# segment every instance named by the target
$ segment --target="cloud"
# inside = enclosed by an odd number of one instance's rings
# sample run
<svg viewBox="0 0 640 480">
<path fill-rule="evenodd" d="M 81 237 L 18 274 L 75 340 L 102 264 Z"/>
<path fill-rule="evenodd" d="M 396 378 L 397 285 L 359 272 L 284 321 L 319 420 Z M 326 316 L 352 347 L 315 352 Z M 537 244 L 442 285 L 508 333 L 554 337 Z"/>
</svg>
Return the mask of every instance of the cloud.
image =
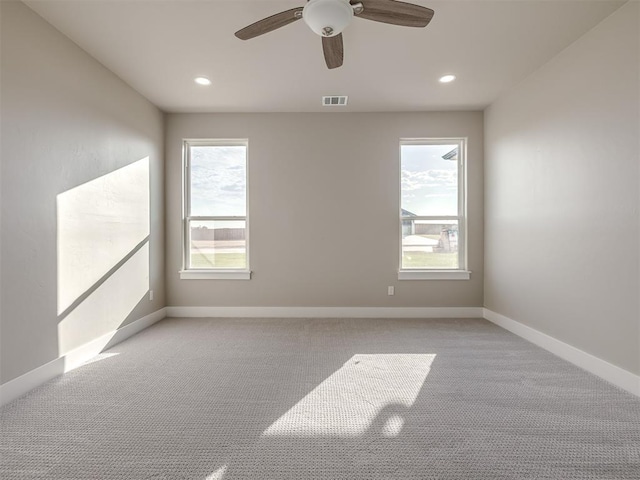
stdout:
<svg viewBox="0 0 640 480">
<path fill-rule="evenodd" d="M 191 154 L 191 195 L 192 215 L 221 216 L 244 216 L 246 212 L 246 174 L 245 151 L 244 147 L 192 147 Z"/>
<path fill-rule="evenodd" d="M 443 193 L 432 193 L 424 195 L 425 198 L 444 197 L 451 197 L 451 194 Z"/>
<path fill-rule="evenodd" d="M 450 187 L 457 188 L 457 170 L 444 170 L 430 169 L 432 170 L 420 171 L 401 170 L 401 185 L 403 191 L 408 191 L 417 190 L 426 187 Z"/>
<path fill-rule="evenodd" d="M 245 182 L 243 181 L 235 181 L 237 182 L 230 184 L 232 183 L 224 184 L 219 187 L 221 191 L 233 193 L 242 193 L 244 196 L 244 193 L 246 189 Z"/>
</svg>

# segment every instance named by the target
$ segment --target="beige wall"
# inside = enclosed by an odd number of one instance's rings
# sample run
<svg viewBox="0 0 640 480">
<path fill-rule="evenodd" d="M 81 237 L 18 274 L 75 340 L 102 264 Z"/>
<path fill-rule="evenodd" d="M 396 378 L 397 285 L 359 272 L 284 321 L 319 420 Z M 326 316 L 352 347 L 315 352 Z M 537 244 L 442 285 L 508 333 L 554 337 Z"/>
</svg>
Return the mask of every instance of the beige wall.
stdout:
<svg viewBox="0 0 640 480">
<path fill-rule="evenodd" d="M 118 327 L 164 306 L 163 117 L 161 112 L 20 2 L 2 2 L 1 7 L 1 99 L 2 103 L 1 136 L 2 223 L 1 268 L 1 378 L 2 384 Z M 148 289 L 155 291 L 155 301 L 148 301 Z"/>
<path fill-rule="evenodd" d="M 167 274 L 168 304 L 174 306 L 440 306 L 480 306 L 482 301 L 482 210 L 482 148 L 482 112 L 409 114 L 353 114 L 341 113 L 297 114 L 171 114 L 167 116 L 166 168 L 167 214 Z M 399 141 L 400 137 L 456 137 L 468 137 L 469 266 L 473 273 L 469 281 L 398 281 Z M 178 273 L 181 267 L 181 150 L 183 138 L 249 138 L 251 267 L 254 276 L 251 281 L 180 280 Z M 396 287 L 396 296 L 386 296 L 389 284 Z"/>
<path fill-rule="evenodd" d="M 485 306 L 634 373 L 640 373 L 639 254 L 639 131 L 640 84 L 639 71 L 639 3 L 629 2 L 486 110 L 485 213 Z"/>
</svg>

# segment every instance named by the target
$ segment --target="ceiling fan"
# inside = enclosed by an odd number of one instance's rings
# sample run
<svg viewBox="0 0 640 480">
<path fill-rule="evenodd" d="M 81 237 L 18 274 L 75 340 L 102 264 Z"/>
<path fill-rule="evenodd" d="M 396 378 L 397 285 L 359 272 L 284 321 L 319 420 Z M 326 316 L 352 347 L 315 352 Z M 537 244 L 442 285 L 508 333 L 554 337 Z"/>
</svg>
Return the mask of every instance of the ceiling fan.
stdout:
<svg viewBox="0 0 640 480">
<path fill-rule="evenodd" d="M 258 21 L 236 32 L 235 36 L 244 41 L 272 31 L 303 18 L 307 24 L 314 32 L 322 37 L 322 43 L 325 60 L 329 69 L 340 67 L 343 63 L 343 45 L 342 32 L 349 24 L 354 16 L 369 20 L 396 25 L 414 27 L 425 27 L 432 19 L 434 11 L 428 8 L 413 4 L 392 0 L 351 0 L 322 0 L 309 0 L 305 7 L 299 7 L 281 12 Z"/>
</svg>

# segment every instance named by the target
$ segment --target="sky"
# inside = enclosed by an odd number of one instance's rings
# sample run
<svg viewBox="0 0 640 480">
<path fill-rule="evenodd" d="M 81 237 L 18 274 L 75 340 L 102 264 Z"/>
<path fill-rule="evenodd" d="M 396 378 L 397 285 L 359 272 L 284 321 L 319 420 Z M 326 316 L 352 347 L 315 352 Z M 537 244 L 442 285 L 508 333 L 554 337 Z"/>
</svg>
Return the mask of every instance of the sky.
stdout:
<svg viewBox="0 0 640 480">
<path fill-rule="evenodd" d="M 246 148 L 242 146 L 191 146 L 191 216 L 246 216 Z M 458 145 L 401 145 L 401 179 L 402 193 L 401 202 L 402 208 L 420 216 L 432 216 L 457 215 L 457 161 L 443 160 L 442 156 L 454 149 Z"/>
<path fill-rule="evenodd" d="M 456 148 L 455 144 L 449 145 L 401 145 L 401 207 L 419 216 L 454 216 L 458 214 L 458 208 L 457 161 L 445 160 L 441 157 Z"/>
<path fill-rule="evenodd" d="M 246 216 L 246 146 L 191 146 L 191 216 Z"/>
</svg>

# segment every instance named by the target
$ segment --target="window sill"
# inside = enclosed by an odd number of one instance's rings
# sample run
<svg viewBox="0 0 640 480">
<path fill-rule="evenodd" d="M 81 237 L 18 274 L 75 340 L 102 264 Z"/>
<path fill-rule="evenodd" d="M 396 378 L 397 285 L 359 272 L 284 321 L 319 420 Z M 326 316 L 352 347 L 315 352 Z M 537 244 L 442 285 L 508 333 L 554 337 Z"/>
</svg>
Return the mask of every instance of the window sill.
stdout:
<svg viewBox="0 0 640 480">
<path fill-rule="evenodd" d="M 398 272 L 398 280 L 466 280 L 470 279 L 471 271 L 463 270 L 402 270 Z"/>
<path fill-rule="evenodd" d="M 204 269 L 200 270 L 183 270 L 179 271 L 180 279 L 195 280 L 250 280 L 252 271 L 248 270 L 207 270 Z"/>
</svg>

